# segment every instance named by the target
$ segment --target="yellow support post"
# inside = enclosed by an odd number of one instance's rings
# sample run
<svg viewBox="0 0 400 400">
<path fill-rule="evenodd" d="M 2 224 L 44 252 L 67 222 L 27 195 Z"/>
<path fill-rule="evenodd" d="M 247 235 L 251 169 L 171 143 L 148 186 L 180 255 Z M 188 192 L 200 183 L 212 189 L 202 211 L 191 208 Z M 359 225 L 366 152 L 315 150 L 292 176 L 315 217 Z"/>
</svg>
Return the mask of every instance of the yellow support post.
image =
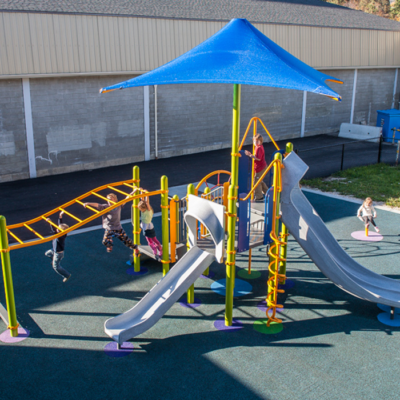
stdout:
<svg viewBox="0 0 400 400">
<path fill-rule="evenodd" d="M 193 283 L 187 291 L 187 303 L 189 304 L 193 304 L 194 302 L 194 285 Z M 189 204 L 189 200 L 188 196 L 190 195 L 194 195 L 195 193 L 195 189 L 193 184 L 189 184 L 187 188 L 187 206 L 186 206 L 188 210 Z M 189 241 L 187 237 L 187 248 L 189 251 Z"/>
<path fill-rule="evenodd" d="M 280 244 L 279 240 L 275 240 L 279 237 L 279 229 L 280 207 L 280 190 L 281 186 L 280 177 L 280 166 L 277 162 L 274 165 L 273 188 L 274 186 L 274 206 L 275 212 L 273 216 L 274 220 L 273 225 L 274 230 L 271 233 L 275 239 L 274 239 L 274 243 L 275 242 L 271 248 L 271 254 L 273 258 L 272 264 L 273 264 L 269 274 L 269 278 L 273 277 L 276 271 L 279 270 L 279 263 L 278 261 L 280 253 Z M 279 284 L 274 280 L 269 279 L 269 285 L 268 289 L 269 293 L 274 293 L 275 286 Z M 280 153 L 276 153 L 274 159 L 275 160 L 282 160 L 282 156 Z M 272 303 L 268 297 L 267 301 L 267 305 L 271 306 Z M 274 299 L 274 300 L 276 304 L 276 299 Z"/>
<path fill-rule="evenodd" d="M 136 245 L 140 246 L 140 215 L 138 206 L 140 199 L 138 198 L 134 198 L 132 203 L 133 225 L 133 241 Z M 138 166 L 133 166 L 133 180 L 135 186 L 140 187 L 140 172 Z M 134 272 L 140 272 L 140 255 L 137 255 L 135 251 L 133 251 L 134 268 Z"/>
<path fill-rule="evenodd" d="M 6 304 L 8 316 L 9 324 L 8 329 L 10 329 L 10 337 L 18 337 L 18 324 L 17 320 L 15 302 L 13 284 L 9 248 L 8 239 L 6 225 L 6 219 L 4 216 L 0 216 L 0 247 L 2 267 L 4 284 L 5 290 Z"/>
<path fill-rule="evenodd" d="M 177 198 L 176 194 L 170 201 L 170 251 L 171 255 L 170 259 L 172 263 L 176 262 L 176 253 L 177 233 L 177 227 L 178 221 L 177 223 L 178 218 L 177 213 L 177 203 L 176 196 Z"/>
<path fill-rule="evenodd" d="M 165 276 L 169 271 L 169 237 L 168 214 L 168 179 L 165 175 L 161 177 L 161 188 L 162 192 L 161 197 L 161 211 L 162 217 L 161 215 L 162 223 L 162 254 L 163 276 Z"/>
<path fill-rule="evenodd" d="M 287 247 L 287 241 L 286 239 L 289 235 L 287 227 L 282 223 L 281 228 L 280 240 L 286 243 L 281 246 L 280 251 L 280 258 L 282 259 L 280 262 L 279 270 L 279 274 L 284 275 L 285 277 L 280 283 L 284 284 L 286 281 L 286 269 Z M 288 154 L 292 152 L 293 150 L 293 144 L 289 142 L 289 143 L 286 144 L 286 153 Z"/>
<path fill-rule="evenodd" d="M 201 225 L 202 229 L 203 236 L 207 235 L 207 231 L 204 225 Z M 203 274 L 204 276 L 208 276 L 209 274 L 209 266 L 204 272 Z M 210 193 L 210 188 L 208 187 L 206 187 L 204 191 L 204 194 L 206 194 Z M 206 199 L 209 200 L 210 200 L 210 196 L 206 196 Z"/>
</svg>

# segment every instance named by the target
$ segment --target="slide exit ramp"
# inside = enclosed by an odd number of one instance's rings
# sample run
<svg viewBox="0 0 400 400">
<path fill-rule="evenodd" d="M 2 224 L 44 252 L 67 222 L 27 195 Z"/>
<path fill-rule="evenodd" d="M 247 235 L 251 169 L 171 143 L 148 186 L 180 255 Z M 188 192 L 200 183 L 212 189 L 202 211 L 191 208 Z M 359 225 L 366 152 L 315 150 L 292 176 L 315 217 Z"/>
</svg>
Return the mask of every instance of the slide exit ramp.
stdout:
<svg viewBox="0 0 400 400">
<path fill-rule="evenodd" d="M 107 320 L 104 325 L 105 333 L 120 344 L 150 329 L 190 287 L 214 261 L 221 262 L 223 258 L 225 239 L 225 207 L 207 200 L 189 194 L 189 206 L 184 218 L 189 230 L 189 241 L 191 248 L 157 284 L 131 309 L 121 315 Z M 201 249 L 197 245 L 197 221 L 201 222 L 208 230 L 215 245 L 215 252 L 211 253 Z"/>
<path fill-rule="evenodd" d="M 282 179 L 281 206 L 283 223 L 288 227 L 289 231 L 323 274 L 341 289 L 357 297 L 371 302 L 383 304 L 394 307 L 400 307 L 400 281 L 395 280 L 375 273 L 364 267 L 358 263 L 346 253 L 329 231 L 322 220 L 303 194 L 299 186 L 299 182 L 309 168 L 293 151 L 283 161 Z"/>
</svg>

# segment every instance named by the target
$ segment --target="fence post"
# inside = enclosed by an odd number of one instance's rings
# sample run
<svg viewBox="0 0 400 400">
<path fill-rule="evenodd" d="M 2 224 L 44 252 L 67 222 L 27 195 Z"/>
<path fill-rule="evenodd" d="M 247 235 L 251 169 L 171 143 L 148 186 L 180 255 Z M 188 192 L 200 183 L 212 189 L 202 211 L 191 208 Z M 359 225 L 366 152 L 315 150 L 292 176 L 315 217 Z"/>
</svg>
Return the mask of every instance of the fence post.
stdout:
<svg viewBox="0 0 400 400">
<path fill-rule="evenodd" d="M 344 158 L 344 154 L 345 144 L 342 144 L 342 149 L 341 164 L 341 170 L 343 170 Z"/>
<path fill-rule="evenodd" d="M 379 139 L 379 144 L 378 155 L 378 159 L 377 163 L 379 164 L 381 161 L 381 152 L 382 148 L 383 136 L 381 135 Z"/>
</svg>

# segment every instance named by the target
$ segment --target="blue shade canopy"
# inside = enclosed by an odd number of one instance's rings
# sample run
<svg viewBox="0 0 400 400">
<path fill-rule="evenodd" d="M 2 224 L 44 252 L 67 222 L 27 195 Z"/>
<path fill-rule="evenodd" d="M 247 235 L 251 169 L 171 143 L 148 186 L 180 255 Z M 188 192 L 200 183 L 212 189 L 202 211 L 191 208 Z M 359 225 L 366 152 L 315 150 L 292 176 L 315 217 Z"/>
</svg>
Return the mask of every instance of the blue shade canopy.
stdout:
<svg viewBox="0 0 400 400">
<path fill-rule="evenodd" d="M 340 101 L 340 96 L 325 84 L 327 80 L 339 83 L 343 82 L 314 69 L 296 58 L 269 39 L 253 26 L 246 19 L 233 19 L 223 28 L 211 37 L 191 50 L 172 61 L 160 67 L 133 79 L 100 89 L 100 93 L 132 87 L 154 85 L 196 83 L 217 83 L 254 85 L 275 87 L 305 91 L 326 95 Z"/>
</svg>

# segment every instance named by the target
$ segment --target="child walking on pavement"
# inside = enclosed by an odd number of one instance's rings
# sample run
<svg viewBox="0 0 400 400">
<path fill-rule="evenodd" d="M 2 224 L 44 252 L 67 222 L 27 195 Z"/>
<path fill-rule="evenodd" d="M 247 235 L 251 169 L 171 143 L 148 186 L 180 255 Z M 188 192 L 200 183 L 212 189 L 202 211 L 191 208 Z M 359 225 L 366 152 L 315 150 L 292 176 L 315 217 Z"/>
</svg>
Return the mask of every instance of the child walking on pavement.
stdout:
<svg viewBox="0 0 400 400">
<path fill-rule="evenodd" d="M 64 256 L 65 242 L 67 235 L 64 235 L 57 238 L 52 241 L 53 249 L 48 250 L 45 254 L 48 257 L 52 259 L 52 264 L 53 268 L 57 273 L 63 277 L 63 282 L 66 283 L 71 276 L 72 275 L 61 266 L 61 262 Z M 50 223 L 51 232 L 54 234 L 60 233 L 62 229 L 63 231 L 69 228 L 68 224 L 63 223 L 62 220 L 63 211 L 59 212 L 58 225 L 60 229 L 56 229 Z M 47 218 L 47 221 L 51 221 L 50 218 Z"/>
<path fill-rule="evenodd" d="M 360 208 L 359 208 L 357 212 L 357 216 L 359 219 L 365 223 L 365 227 L 368 227 L 371 222 L 374 227 L 376 232 L 380 232 L 379 228 L 376 225 L 374 220 L 377 216 L 376 212 L 372 204 L 373 203 L 371 198 L 367 197 Z"/>
<path fill-rule="evenodd" d="M 108 253 L 111 253 L 113 249 L 113 238 L 115 237 L 119 239 L 125 246 L 137 251 L 138 246 L 134 244 L 132 240 L 128 236 L 122 227 L 120 222 L 122 205 L 114 209 L 110 210 L 102 216 L 102 225 L 105 230 L 102 243 L 106 248 Z M 90 206 L 95 208 L 100 211 L 104 210 L 109 207 L 118 202 L 118 199 L 115 193 L 111 193 L 106 196 L 108 200 L 107 204 L 91 203 L 84 203 L 84 207 Z"/>
<path fill-rule="evenodd" d="M 253 141 L 255 148 L 255 155 L 246 150 L 245 153 L 247 156 L 254 159 L 254 186 L 258 182 L 267 167 L 267 164 L 265 158 L 265 154 L 263 144 L 263 138 L 261 134 L 257 134 L 253 139 Z M 255 201 L 261 201 L 264 199 L 264 195 L 267 193 L 268 189 L 267 185 L 262 181 L 256 188 L 254 193 L 254 197 Z"/>
<path fill-rule="evenodd" d="M 143 197 L 141 201 L 139 202 L 138 207 L 141 213 L 141 227 L 144 231 L 144 235 L 156 258 L 158 262 L 161 260 L 162 252 L 162 246 L 156 237 L 156 234 L 152 220 L 154 212 L 150 205 L 149 196 Z"/>
</svg>

